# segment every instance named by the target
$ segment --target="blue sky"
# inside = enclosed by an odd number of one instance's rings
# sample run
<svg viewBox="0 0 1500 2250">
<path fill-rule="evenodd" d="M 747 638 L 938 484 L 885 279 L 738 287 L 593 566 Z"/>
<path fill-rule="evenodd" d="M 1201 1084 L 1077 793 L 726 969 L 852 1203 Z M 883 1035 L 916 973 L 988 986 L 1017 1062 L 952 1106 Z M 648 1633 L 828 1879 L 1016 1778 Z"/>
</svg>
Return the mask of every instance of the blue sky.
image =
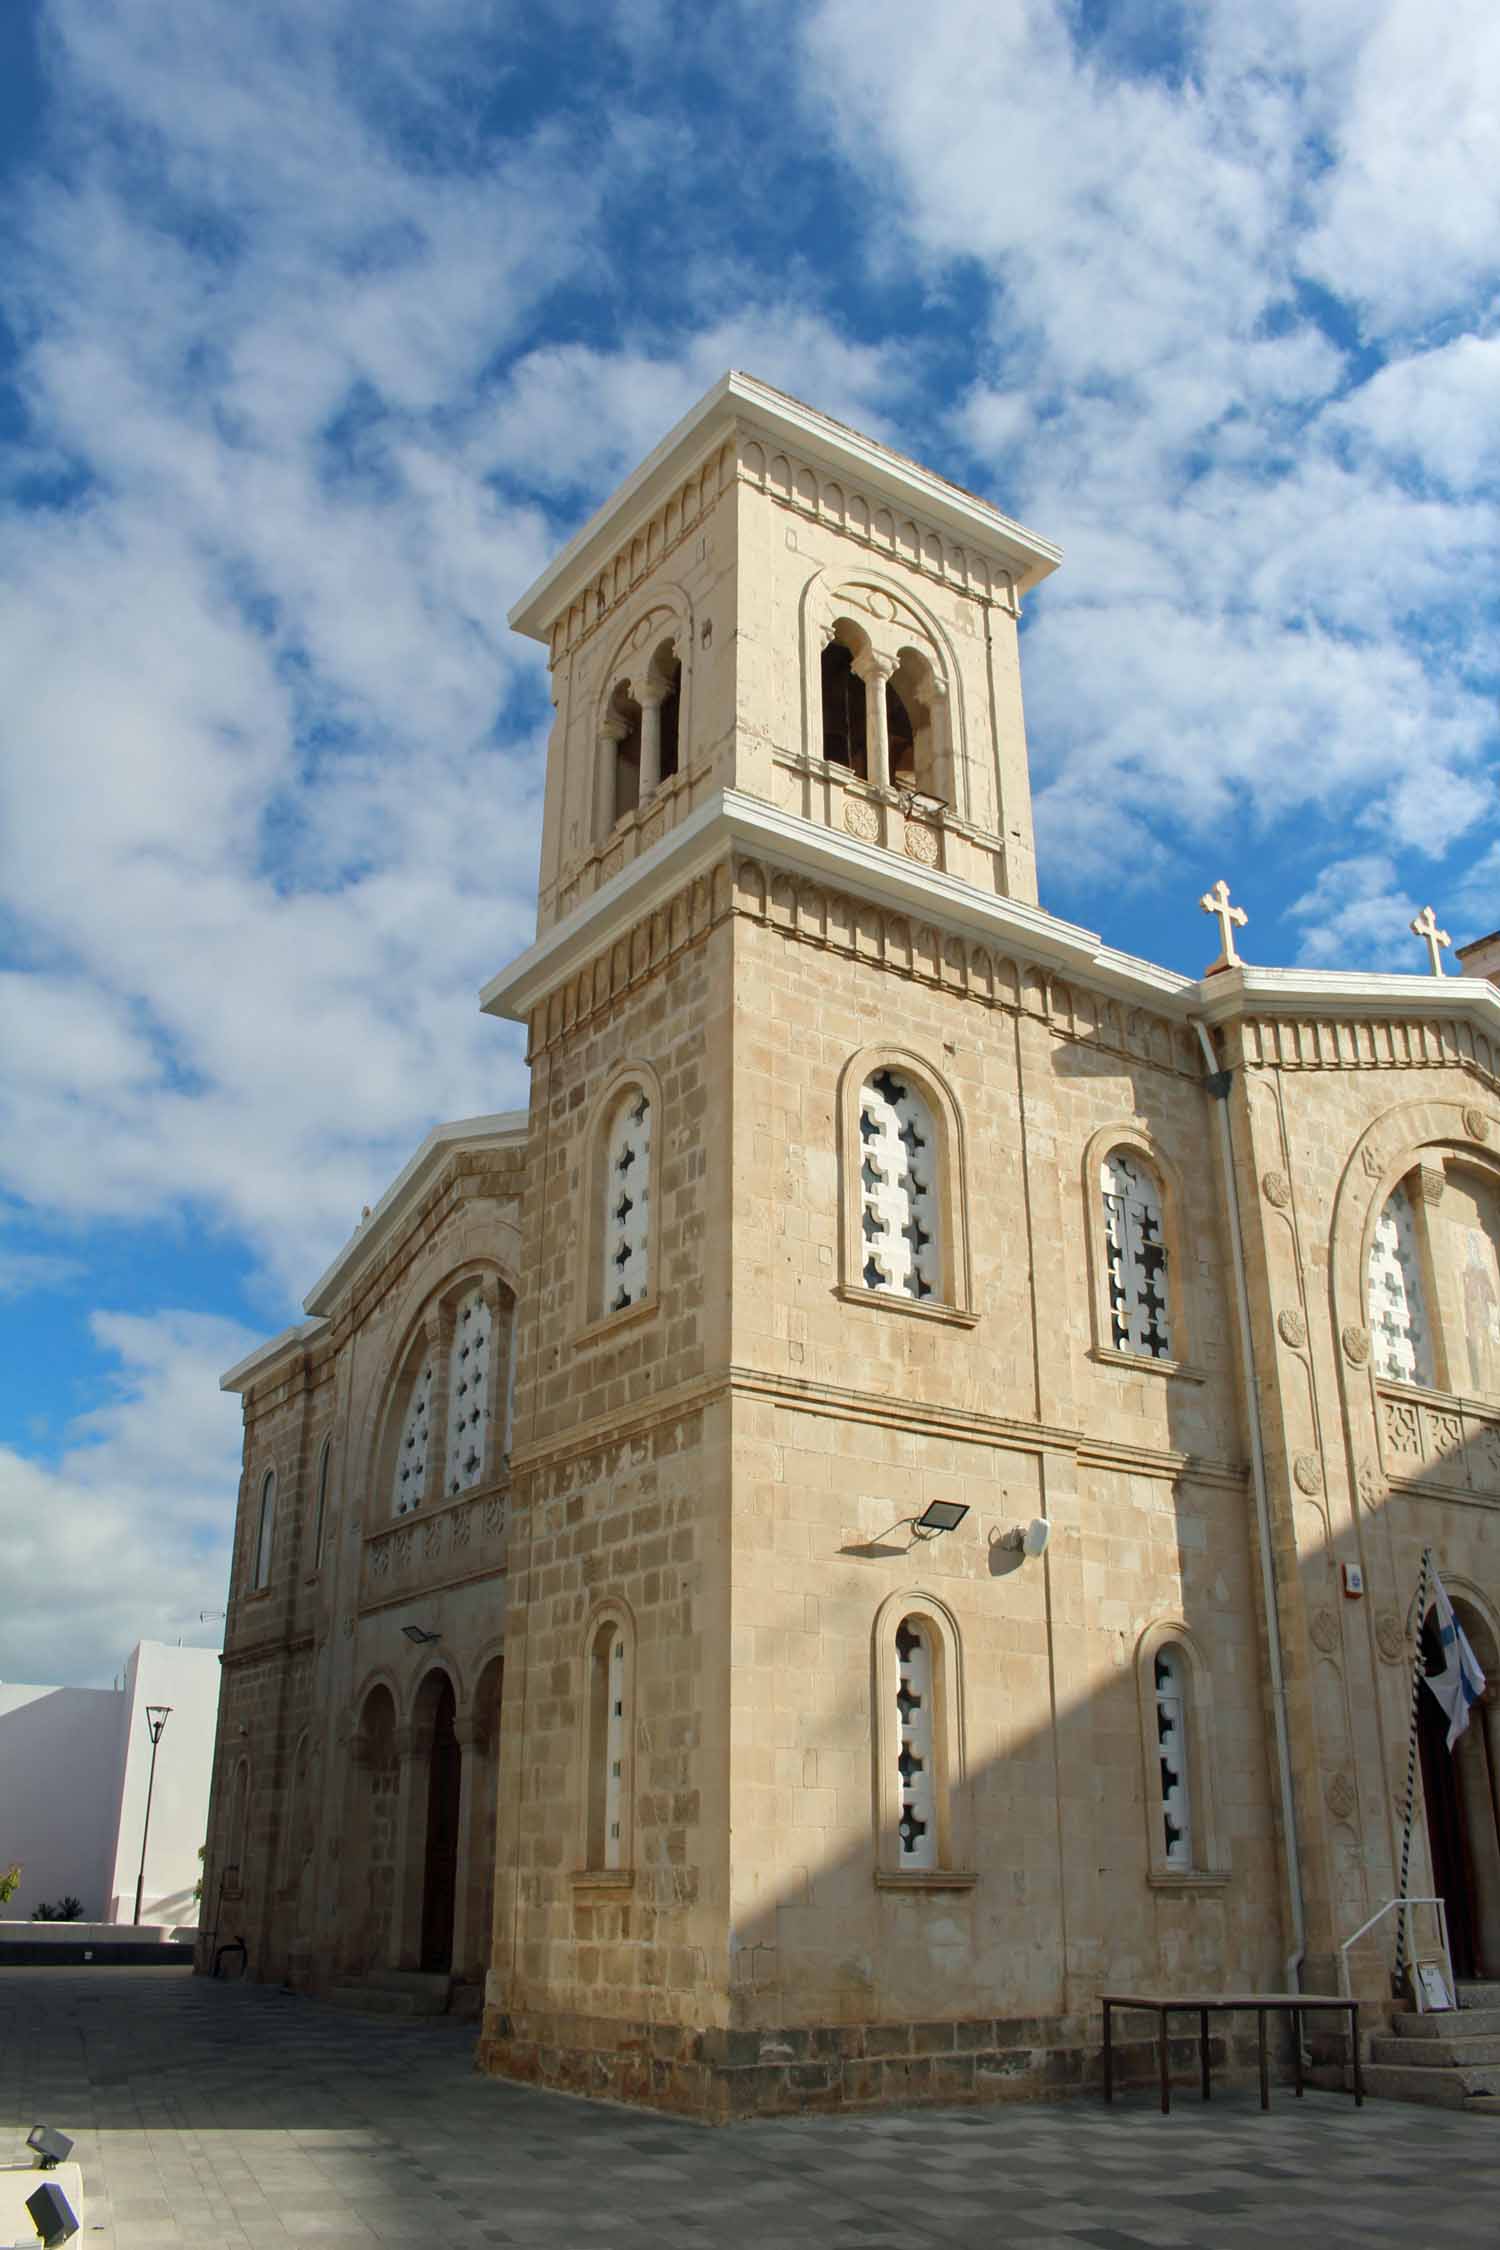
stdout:
<svg viewBox="0 0 1500 2250">
<path fill-rule="evenodd" d="M 0 1417 L 0 1678 L 107 1681 L 137 1636 L 213 1639 L 238 1467 L 237 1403 L 217 1394 L 220 1369 L 277 1327 L 432 1122 L 523 1100 L 518 1035 L 477 1015 L 477 987 L 530 937 L 546 698 L 538 651 L 507 634 L 504 611 L 550 553 L 726 365 L 747 368 L 916 455 L 1061 543 L 1066 563 L 1031 604 L 1023 651 L 1045 904 L 1123 946 L 1197 972 L 1214 949 L 1196 898 L 1221 873 L 1251 912 L 1247 958 L 1359 969 L 1421 967 L 1405 924 L 1428 898 L 1460 943 L 1500 924 L 1495 808 L 1500 434 L 1500 18 L 1455 0 L 1438 39 L 1417 0 L 970 3 L 879 0 L 487 6 L 468 0 L 14 0 L 0 15 L 0 856 L 0 1305 L 7 1331 Z"/>
</svg>

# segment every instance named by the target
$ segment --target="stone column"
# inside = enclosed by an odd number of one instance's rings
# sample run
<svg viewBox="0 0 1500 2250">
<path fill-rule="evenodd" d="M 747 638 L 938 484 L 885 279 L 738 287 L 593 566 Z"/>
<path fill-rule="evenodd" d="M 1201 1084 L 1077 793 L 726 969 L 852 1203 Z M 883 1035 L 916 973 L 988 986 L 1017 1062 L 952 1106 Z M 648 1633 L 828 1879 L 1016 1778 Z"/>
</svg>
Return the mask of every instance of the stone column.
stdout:
<svg viewBox="0 0 1500 2250">
<path fill-rule="evenodd" d="M 423 1891 L 426 1845 L 427 1785 L 429 1779 L 431 1727 L 409 1724 L 397 1726 L 395 1739 L 398 1761 L 398 1789 L 388 1967 L 412 1971 L 420 1966 Z"/>
<path fill-rule="evenodd" d="M 944 799 L 950 811 L 957 813 L 949 706 L 946 694 L 934 688 L 929 703 L 931 747 L 932 793 Z"/>
<path fill-rule="evenodd" d="M 661 708 L 668 691 L 665 685 L 650 678 L 632 684 L 632 691 L 641 709 L 640 802 L 642 808 L 659 787 L 661 776 Z"/>
<path fill-rule="evenodd" d="M 867 779 L 871 785 L 883 789 L 890 788 L 889 734 L 885 690 L 897 667 L 895 661 L 872 650 L 856 661 L 852 669 L 865 684 L 867 712 Z"/>
<path fill-rule="evenodd" d="M 479 1780 L 486 1736 L 481 1723 L 474 1716 L 455 1720 L 454 1734 L 460 1749 L 459 1813 L 457 1831 L 451 1970 L 454 1976 L 464 1976 L 468 1969 L 473 1907 L 472 1891 L 474 1872 L 471 1864 Z"/>
<path fill-rule="evenodd" d="M 602 722 L 599 733 L 596 778 L 596 813 L 597 841 L 602 842 L 608 839 L 617 818 L 616 785 L 616 760 L 619 743 L 625 738 L 628 729 L 624 721 L 612 715 Z"/>
</svg>

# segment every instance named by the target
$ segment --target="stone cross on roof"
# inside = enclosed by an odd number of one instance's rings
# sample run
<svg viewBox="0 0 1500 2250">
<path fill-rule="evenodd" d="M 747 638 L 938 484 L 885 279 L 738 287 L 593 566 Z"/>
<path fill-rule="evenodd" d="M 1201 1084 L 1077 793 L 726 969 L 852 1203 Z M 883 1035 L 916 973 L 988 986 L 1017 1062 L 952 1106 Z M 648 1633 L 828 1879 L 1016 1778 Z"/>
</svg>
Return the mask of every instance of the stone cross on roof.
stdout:
<svg viewBox="0 0 1500 2250">
<path fill-rule="evenodd" d="M 1247 926 L 1248 916 L 1244 909 L 1231 905 L 1229 886 L 1221 877 L 1210 891 L 1204 894 L 1199 902 L 1201 910 L 1215 916 L 1219 920 L 1221 948 L 1219 955 L 1204 973 L 1210 975 L 1227 968 L 1242 965 L 1234 941 L 1234 928 Z"/>
<path fill-rule="evenodd" d="M 1440 949 L 1451 944 L 1450 934 L 1438 928 L 1433 907 L 1428 903 L 1409 925 L 1412 933 L 1424 941 L 1428 949 L 1431 973 L 1440 977 L 1443 973 Z"/>
</svg>

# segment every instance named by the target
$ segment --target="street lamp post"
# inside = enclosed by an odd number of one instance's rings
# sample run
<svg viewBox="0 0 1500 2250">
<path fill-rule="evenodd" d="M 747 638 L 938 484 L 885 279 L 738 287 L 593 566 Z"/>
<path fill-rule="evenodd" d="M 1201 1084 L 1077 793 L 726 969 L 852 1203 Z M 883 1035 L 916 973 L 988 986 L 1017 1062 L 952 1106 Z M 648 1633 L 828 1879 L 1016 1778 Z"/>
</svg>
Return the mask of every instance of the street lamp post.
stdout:
<svg viewBox="0 0 1500 2250">
<path fill-rule="evenodd" d="M 143 1886 L 157 1750 L 172 1706 L 146 1706 L 146 1720 L 152 1746 L 139 1872 L 135 1898 L 134 1925 L 139 1926 L 141 1919 Z"/>
</svg>

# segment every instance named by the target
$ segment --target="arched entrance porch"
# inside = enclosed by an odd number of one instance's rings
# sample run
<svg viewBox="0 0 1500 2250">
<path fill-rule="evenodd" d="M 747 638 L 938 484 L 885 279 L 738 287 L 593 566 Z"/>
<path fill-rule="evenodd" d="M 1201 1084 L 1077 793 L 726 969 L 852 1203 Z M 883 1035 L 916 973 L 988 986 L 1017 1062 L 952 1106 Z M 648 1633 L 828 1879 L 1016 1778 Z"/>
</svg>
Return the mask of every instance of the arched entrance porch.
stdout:
<svg viewBox="0 0 1500 2250">
<path fill-rule="evenodd" d="M 1459 1594 L 1452 1594 L 1453 1608 L 1490 1683 L 1485 1696 L 1451 1753 L 1447 1746 L 1448 1718 L 1433 1694 L 1421 1692 L 1418 1707 L 1418 1735 L 1427 1830 L 1435 1891 L 1445 1902 L 1454 1976 L 1500 1978 L 1500 1693 L 1500 1648 L 1485 1617 Z M 1443 1662 L 1434 1610 L 1425 1621 L 1422 1646 L 1425 1669 L 1430 1675 L 1442 1672 Z"/>
</svg>

